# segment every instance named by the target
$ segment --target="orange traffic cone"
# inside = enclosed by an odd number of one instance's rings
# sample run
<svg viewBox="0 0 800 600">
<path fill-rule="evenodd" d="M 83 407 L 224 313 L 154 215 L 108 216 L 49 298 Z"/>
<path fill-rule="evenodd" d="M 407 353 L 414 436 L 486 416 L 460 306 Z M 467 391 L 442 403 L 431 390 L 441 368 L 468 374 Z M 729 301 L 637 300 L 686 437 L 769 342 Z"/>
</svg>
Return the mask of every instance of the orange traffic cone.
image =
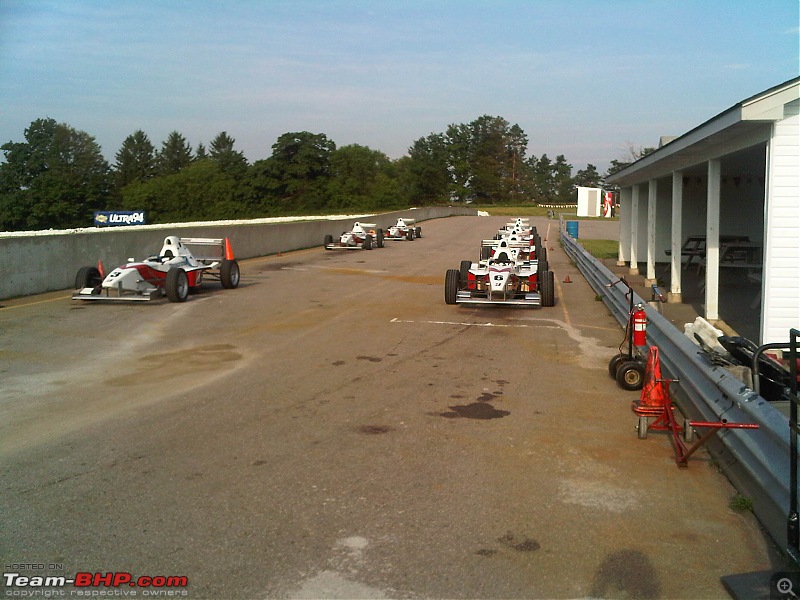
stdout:
<svg viewBox="0 0 800 600">
<path fill-rule="evenodd" d="M 230 238 L 225 238 L 224 255 L 225 260 L 234 260 L 234 256 L 229 239 Z"/>
<path fill-rule="evenodd" d="M 644 383 L 638 405 L 639 408 L 643 408 L 664 409 L 670 402 L 668 387 L 668 383 L 662 379 L 659 354 L 657 346 L 652 346 L 649 351 L 648 360 L 646 365 Z"/>
<path fill-rule="evenodd" d="M 101 260 L 99 260 L 97 264 L 97 268 L 102 279 L 105 279 L 106 274 L 105 273 L 103 265 Z"/>
<path fill-rule="evenodd" d="M 571 283 L 571 279 L 570 279 L 569 275 L 567 275 L 564 280 L 563 283 Z"/>
</svg>

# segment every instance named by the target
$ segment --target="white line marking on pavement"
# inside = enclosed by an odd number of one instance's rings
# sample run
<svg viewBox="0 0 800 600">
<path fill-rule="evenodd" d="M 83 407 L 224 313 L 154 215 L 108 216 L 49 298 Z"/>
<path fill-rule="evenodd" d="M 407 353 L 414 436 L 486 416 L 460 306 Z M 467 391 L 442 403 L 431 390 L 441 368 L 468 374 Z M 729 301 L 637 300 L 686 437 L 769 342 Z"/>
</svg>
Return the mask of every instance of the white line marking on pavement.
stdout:
<svg viewBox="0 0 800 600">
<path fill-rule="evenodd" d="M 465 322 L 441 321 L 424 320 L 420 321 L 408 320 L 402 320 L 394 317 L 390 322 L 395 323 L 416 323 L 442 325 L 472 326 L 475 327 L 490 327 L 513 328 L 529 328 L 534 327 L 534 325 L 522 324 L 497 324 L 489 322 L 485 323 Z M 556 325 L 548 325 L 543 326 L 553 328 L 560 328 Z"/>
</svg>

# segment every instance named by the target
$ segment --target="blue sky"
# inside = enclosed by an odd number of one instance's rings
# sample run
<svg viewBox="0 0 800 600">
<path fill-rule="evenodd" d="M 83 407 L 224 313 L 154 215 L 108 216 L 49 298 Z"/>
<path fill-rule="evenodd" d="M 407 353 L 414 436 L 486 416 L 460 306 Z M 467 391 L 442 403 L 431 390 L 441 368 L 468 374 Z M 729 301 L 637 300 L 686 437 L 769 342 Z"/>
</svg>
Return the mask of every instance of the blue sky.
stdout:
<svg viewBox="0 0 800 600">
<path fill-rule="evenodd" d="M 0 0 L 0 143 L 24 140 L 24 130 L 37 118 L 50 117 L 94 136 L 110 163 L 126 136 L 141 128 L 157 148 L 173 129 L 183 134 L 194 148 L 226 130 L 250 162 L 268 157 L 277 137 L 292 130 L 325 134 L 339 146 L 359 143 L 399 159 L 417 139 L 484 115 L 500 116 L 524 129 L 529 139 L 528 155 L 564 155 L 576 170 L 591 162 L 604 172 L 611 160 L 624 158 L 629 146 L 654 146 L 661 135 L 680 135 L 740 101 L 799 74 L 798 0 L 217 0 Z"/>
</svg>

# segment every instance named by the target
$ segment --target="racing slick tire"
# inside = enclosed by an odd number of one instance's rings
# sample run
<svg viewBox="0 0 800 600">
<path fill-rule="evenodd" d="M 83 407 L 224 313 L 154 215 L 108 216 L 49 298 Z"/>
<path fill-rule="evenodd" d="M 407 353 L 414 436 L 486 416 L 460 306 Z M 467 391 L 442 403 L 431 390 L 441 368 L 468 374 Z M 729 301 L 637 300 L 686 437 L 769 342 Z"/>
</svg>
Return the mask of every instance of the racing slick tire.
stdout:
<svg viewBox="0 0 800 600">
<path fill-rule="evenodd" d="M 188 277 L 185 271 L 181 268 L 173 267 L 167 273 L 165 284 L 166 294 L 170 302 L 185 302 L 189 294 L 189 288 Z"/>
<path fill-rule="evenodd" d="M 611 358 L 608 364 L 608 369 L 609 375 L 612 379 L 616 379 L 617 372 L 619 367 L 622 363 L 632 361 L 633 357 L 626 353 L 618 353 Z"/>
<path fill-rule="evenodd" d="M 481 261 L 488 260 L 491 256 L 491 254 L 492 248 L 488 246 L 483 246 L 482 248 L 481 246 L 480 259 Z"/>
<path fill-rule="evenodd" d="M 445 282 L 445 303 L 451 305 L 457 304 L 457 298 L 459 287 L 459 282 L 460 274 L 458 269 L 448 269 L 446 273 Z"/>
<path fill-rule="evenodd" d="M 376 232 L 376 237 L 377 247 L 379 248 L 383 248 L 384 246 L 384 234 L 383 230 L 379 228 Z"/>
<path fill-rule="evenodd" d="M 333 244 L 333 236 L 329 234 L 324 236 L 324 247 L 327 251 Z"/>
<path fill-rule="evenodd" d="M 220 270 L 220 281 L 223 287 L 227 289 L 233 289 L 239 286 L 240 278 L 240 271 L 238 263 L 236 260 L 223 260 Z"/>
<path fill-rule="evenodd" d="M 91 266 L 80 267 L 76 275 L 75 282 L 75 289 L 96 288 L 102 284 L 102 278 L 99 269 Z"/>
<path fill-rule="evenodd" d="M 541 305 L 543 307 L 552 307 L 555 305 L 554 288 L 554 272 L 547 270 L 540 272 L 539 289 Z"/>
<path fill-rule="evenodd" d="M 618 386 L 627 391 L 636 391 L 642 389 L 644 382 L 646 365 L 640 361 L 633 360 L 620 364 L 617 370 L 616 379 Z"/>
<path fill-rule="evenodd" d="M 462 287 L 466 286 L 468 278 L 469 271 L 473 263 L 469 260 L 464 260 L 460 262 L 459 275 L 459 286 Z"/>
<path fill-rule="evenodd" d="M 413 241 L 414 239 L 414 232 L 412 229 L 408 229 L 406 233 L 406 239 L 409 241 Z"/>
<path fill-rule="evenodd" d="M 371 235 L 367 234 L 362 244 L 362 249 L 367 250 L 372 250 L 373 248 L 373 239 Z"/>
<path fill-rule="evenodd" d="M 546 258 L 542 258 L 544 259 L 538 259 L 538 268 L 537 266 L 538 271 L 543 272 L 549 271 L 549 264 Z"/>
<path fill-rule="evenodd" d="M 422 237 L 421 232 L 421 227 L 417 227 L 413 230 L 415 231 L 415 236 L 416 238 L 420 238 Z"/>
<path fill-rule="evenodd" d="M 541 247 L 536 247 L 536 254 L 537 260 L 542 261 L 547 261 L 547 251 L 545 247 L 543 246 L 539 246 Z"/>
</svg>

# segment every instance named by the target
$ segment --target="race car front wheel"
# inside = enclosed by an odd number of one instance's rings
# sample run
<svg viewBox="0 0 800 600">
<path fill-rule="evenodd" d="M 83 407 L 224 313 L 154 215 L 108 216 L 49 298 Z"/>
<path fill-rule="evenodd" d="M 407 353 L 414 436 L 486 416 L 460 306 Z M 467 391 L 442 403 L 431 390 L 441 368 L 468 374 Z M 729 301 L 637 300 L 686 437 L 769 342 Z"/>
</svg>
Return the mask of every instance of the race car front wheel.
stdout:
<svg viewBox="0 0 800 600">
<path fill-rule="evenodd" d="M 80 268 L 76 275 L 75 284 L 75 289 L 95 288 L 101 285 L 102 279 L 99 269 L 92 266 L 87 266 Z"/>
<path fill-rule="evenodd" d="M 446 273 L 445 282 L 445 302 L 449 305 L 453 305 L 457 303 L 457 298 L 459 286 L 460 274 L 459 270 L 455 269 L 448 269 Z"/>
<path fill-rule="evenodd" d="M 220 273 L 220 280 L 223 287 L 227 289 L 232 289 L 238 287 L 240 279 L 240 272 L 238 262 L 235 260 L 224 260 L 221 266 Z"/>
<path fill-rule="evenodd" d="M 171 302 L 185 302 L 189 293 L 189 286 L 187 274 L 183 269 L 177 268 L 171 268 L 167 273 L 165 284 L 166 295 Z"/>
</svg>

